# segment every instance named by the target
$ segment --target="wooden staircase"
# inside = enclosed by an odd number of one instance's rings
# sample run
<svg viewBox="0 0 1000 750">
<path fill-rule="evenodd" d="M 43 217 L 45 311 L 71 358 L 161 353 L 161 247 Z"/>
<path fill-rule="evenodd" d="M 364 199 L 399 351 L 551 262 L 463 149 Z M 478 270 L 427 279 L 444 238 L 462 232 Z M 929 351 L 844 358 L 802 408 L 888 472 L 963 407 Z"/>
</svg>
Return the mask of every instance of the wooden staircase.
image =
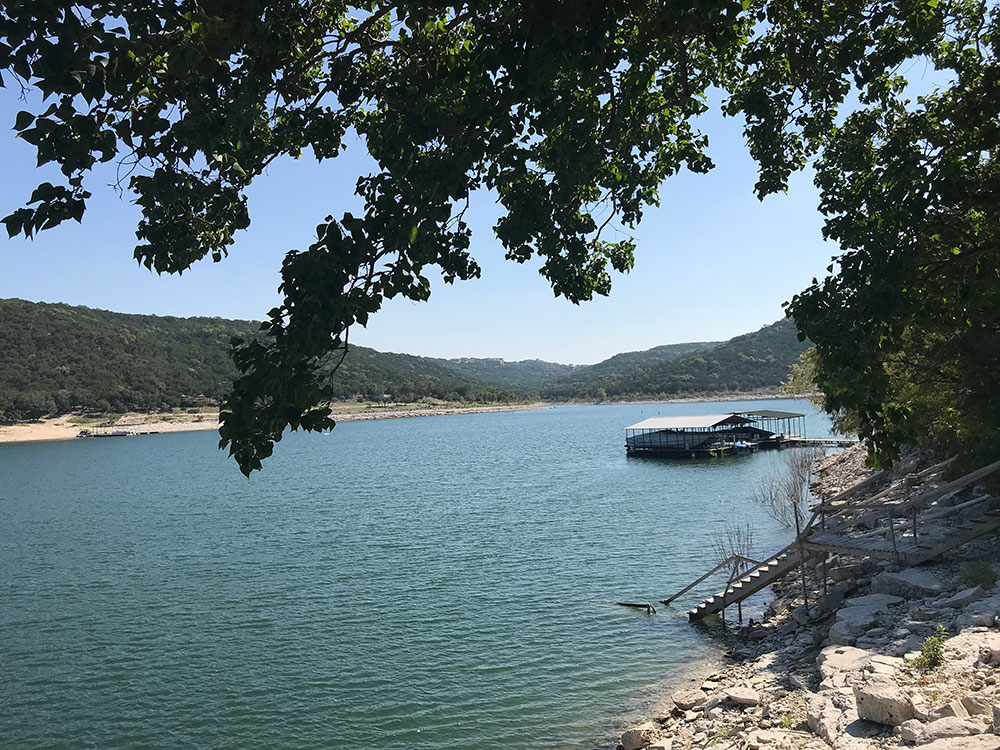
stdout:
<svg viewBox="0 0 1000 750">
<path fill-rule="evenodd" d="M 959 524 L 940 536 L 926 534 L 915 538 L 911 534 L 902 536 L 896 541 L 895 549 L 890 539 L 880 538 L 856 538 L 843 534 L 818 534 L 810 537 L 803 545 L 810 551 L 873 557 L 898 561 L 905 565 L 917 565 L 1000 528 L 1000 510 L 987 510 L 983 516 Z"/>
<path fill-rule="evenodd" d="M 774 583 L 797 567 L 830 554 L 889 559 L 901 565 L 917 565 L 982 536 L 1000 529 L 1000 510 L 986 510 L 982 515 L 949 527 L 930 523 L 988 499 L 986 496 L 962 505 L 944 509 L 937 508 L 924 520 L 924 530 L 918 533 L 918 515 L 940 500 L 1000 469 L 999 461 L 943 485 L 918 494 L 905 502 L 894 503 L 887 500 L 891 490 L 885 490 L 857 503 L 843 503 L 845 499 L 874 483 L 879 477 L 873 476 L 814 508 L 812 517 L 792 544 L 730 582 L 725 589 L 688 611 L 689 620 L 695 621 L 719 612 Z M 721 565 L 663 602 L 668 603 L 708 578 Z M 946 466 L 949 460 L 925 470 L 916 476 L 922 478 Z"/>
<path fill-rule="evenodd" d="M 770 585 L 798 566 L 801 560 L 798 550 L 787 549 L 762 563 L 731 583 L 726 589 L 707 599 L 688 612 L 689 619 L 694 622 L 719 611 L 744 599 Z"/>
</svg>

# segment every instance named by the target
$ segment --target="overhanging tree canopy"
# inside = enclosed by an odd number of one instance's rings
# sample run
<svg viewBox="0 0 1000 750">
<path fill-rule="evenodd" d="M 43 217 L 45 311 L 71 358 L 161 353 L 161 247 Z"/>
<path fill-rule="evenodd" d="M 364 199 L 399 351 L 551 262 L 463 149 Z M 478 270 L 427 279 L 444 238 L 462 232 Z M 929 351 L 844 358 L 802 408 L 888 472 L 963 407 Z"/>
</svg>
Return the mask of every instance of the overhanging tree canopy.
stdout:
<svg viewBox="0 0 1000 750">
<path fill-rule="evenodd" d="M 494 230 L 511 260 L 523 262 L 536 255 L 555 292 L 576 303 L 610 291 L 610 269 L 629 270 L 634 244 L 602 238 L 608 221 L 634 226 L 666 177 L 684 168 L 702 173 L 712 167 L 697 121 L 713 88 L 727 92 L 726 112 L 745 117 L 748 146 L 760 165 L 759 196 L 784 189 L 789 175 L 818 153 L 828 232 L 848 250 L 839 274 L 793 299 L 792 312 L 821 354 L 821 381 L 843 409 L 878 401 L 885 340 L 905 327 L 908 308 L 933 314 L 908 287 L 893 296 L 891 329 L 869 328 L 870 295 L 946 253 L 960 260 L 931 266 L 961 285 L 974 264 L 996 267 L 996 247 L 983 242 L 997 216 L 982 217 L 996 148 L 996 8 L 982 2 L 729 0 L 658 2 L 347 3 L 333 2 L 32 2 L 6 2 L 0 12 L 0 67 L 6 79 L 45 93 L 44 110 L 16 114 L 18 136 L 37 148 L 39 163 L 58 162 L 65 180 L 36 187 L 27 204 L 4 219 L 10 234 L 28 234 L 83 216 L 88 196 L 84 179 L 97 162 L 119 159 L 138 166 L 129 183 L 142 210 L 135 258 L 156 272 L 180 272 L 207 255 L 221 261 L 238 230 L 250 224 L 243 190 L 276 158 L 310 149 L 320 159 L 336 158 L 350 132 L 358 134 L 379 168 L 356 183 L 365 211 L 323 219 L 307 252 L 289 251 L 281 269 L 284 303 L 270 312 L 259 338 L 235 343 L 234 358 L 241 373 L 222 409 L 221 440 L 249 475 L 288 427 L 330 427 L 325 362 L 346 346 L 347 331 L 395 295 L 423 301 L 431 293 L 425 270 L 437 266 L 447 282 L 478 276 L 463 215 L 472 190 L 494 190 L 504 211 Z M 928 61 L 954 79 L 935 99 L 905 105 L 900 68 L 912 60 Z M 950 175 L 948 221 L 901 225 L 905 211 L 938 211 L 937 169 Z M 846 386 L 837 329 L 846 320 L 858 324 L 846 341 L 865 372 Z M 872 413 L 872 436 L 889 451 L 899 432 Z M 966 178 L 979 182 L 969 202 L 953 189 Z M 857 113 L 838 126 L 841 106 L 853 94 Z M 918 155 L 939 147 L 948 152 L 923 163 Z M 911 235 L 888 245 L 894 227 Z M 885 223 L 872 209 L 892 208 Z"/>
</svg>

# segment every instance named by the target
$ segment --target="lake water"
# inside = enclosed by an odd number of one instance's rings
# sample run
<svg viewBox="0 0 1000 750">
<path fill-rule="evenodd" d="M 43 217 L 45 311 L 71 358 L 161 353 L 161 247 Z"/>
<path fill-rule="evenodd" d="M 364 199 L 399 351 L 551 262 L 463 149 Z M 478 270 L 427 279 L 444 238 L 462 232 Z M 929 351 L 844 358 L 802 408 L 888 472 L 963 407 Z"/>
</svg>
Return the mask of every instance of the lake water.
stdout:
<svg viewBox="0 0 1000 750">
<path fill-rule="evenodd" d="M 216 448 L 215 432 L 0 446 L 0 746 L 14 748 L 248 748 L 376 747 L 391 750 L 591 748 L 613 744 L 615 732 L 683 676 L 685 668 L 714 654 L 707 637 L 681 615 L 699 592 L 654 615 L 615 606 L 617 600 L 656 601 L 678 589 L 715 563 L 711 541 L 731 523 L 752 522 L 762 554 L 791 537 L 747 498 L 754 480 L 782 458 L 774 451 L 722 459 L 678 462 L 625 457 L 623 428 L 648 416 L 722 412 L 765 407 L 808 412 L 807 429 L 812 437 L 829 436 L 829 422 L 801 400 L 722 404 L 567 406 L 534 411 L 343 423 L 328 435 L 290 435 L 250 481 Z"/>
</svg>

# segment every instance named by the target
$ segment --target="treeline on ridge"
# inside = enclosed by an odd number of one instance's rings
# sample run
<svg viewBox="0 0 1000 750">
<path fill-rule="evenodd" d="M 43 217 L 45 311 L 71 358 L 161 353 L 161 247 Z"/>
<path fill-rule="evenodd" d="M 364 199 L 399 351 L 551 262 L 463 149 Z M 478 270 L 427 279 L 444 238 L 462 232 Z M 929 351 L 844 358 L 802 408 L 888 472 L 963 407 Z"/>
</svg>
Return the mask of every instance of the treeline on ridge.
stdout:
<svg viewBox="0 0 1000 750">
<path fill-rule="evenodd" d="M 222 398 L 236 373 L 228 354 L 230 338 L 255 335 L 258 323 L 217 318 L 183 318 L 125 314 L 59 304 L 35 303 L 12 299 L 0 301 L 0 420 L 15 421 L 74 411 L 95 412 L 156 411 L 216 404 Z M 444 361 L 402 354 L 388 354 L 354 345 L 333 379 L 337 398 L 377 401 L 413 402 L 425 398 L 483 403 L 516 401 L 524 397 L 524 392 L 467 377 Z"/>
<path fill-rule="evenodd" d="M 623 354 L 556 380 L 542 389 L 541 396 L 549 400 L 665 398 L 684 395 L 755 391 L 776 388 L 787 378 L 791 366 L 810 344 L 798 340 L 794 325 L 789 319 L 783 319 L 755 332 L 742 335 L 721 343 L 709 342 L 674 345 L 636 353 Z M 659 356 L 650 356 L 659 349 Z"/>
<path fill-rule="evenodd" d="M 230 338 L 256 335 L 258 323 L 217 318 L 183 318 L 115 313 L 83 307 L 0 299 L 0 421 L 12 422 L 77 411 L 96 413 L 163 410 L 216 405 L 227 391 L 235 372 L 228 355 Z M 332 379 L 338 400 L 414 402 L 426 399 L 474 403 L 501 403 L 543 398 L 553 400 L 602 400 L 745 391 L 778 387 L 803 349 L 789 320 L 728 341 L 676 344 L 620 354 L 593 366 L 572 366 L 536 360 L 509 363 L 499 359 L 469 358 L 450 360 L 382 352 L 354 345 Z"/>
</svg>

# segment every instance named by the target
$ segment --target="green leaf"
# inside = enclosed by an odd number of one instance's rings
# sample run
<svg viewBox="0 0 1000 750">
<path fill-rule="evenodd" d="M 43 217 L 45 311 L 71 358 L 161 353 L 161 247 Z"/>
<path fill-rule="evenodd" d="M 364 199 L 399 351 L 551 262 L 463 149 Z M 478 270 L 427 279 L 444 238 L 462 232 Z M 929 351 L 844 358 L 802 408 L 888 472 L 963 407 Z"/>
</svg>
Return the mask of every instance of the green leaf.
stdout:
<svg viewBox="0 0 1000 750">
<path fill-rule="evenodd" d="M 15 121 L 14 129 L 20 131 L 25 129 L 35 120 L 35 115 L 26 111 L 19 111 L 16 116 Z"/>
</svg>

